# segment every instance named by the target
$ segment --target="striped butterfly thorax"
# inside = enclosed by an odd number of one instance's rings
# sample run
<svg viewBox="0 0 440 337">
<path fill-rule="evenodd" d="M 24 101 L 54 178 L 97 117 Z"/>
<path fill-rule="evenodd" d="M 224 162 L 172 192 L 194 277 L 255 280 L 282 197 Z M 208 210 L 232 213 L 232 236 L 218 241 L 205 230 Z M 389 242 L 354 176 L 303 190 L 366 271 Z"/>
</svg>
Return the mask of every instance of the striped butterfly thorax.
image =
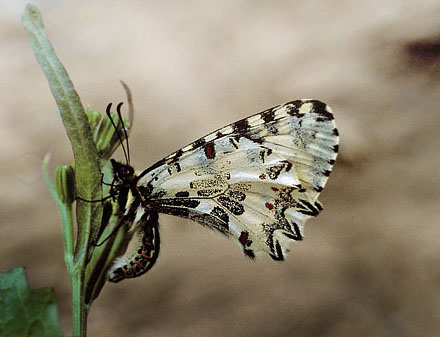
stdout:
<svg viewBox="0 0 440 337">
<path fill-rule="evenodd" d="M 233 238 L 248 257 L 254 258 L 256 253 L 266 253 L 276 260 L 283 260 L 291 240 L 302 240 L 305 221 L 309 218 L 318 215 L 323 207 L 317 199 L 327 180 L 337 157 L 339 137 L 330 107 L 318 100 L 296 100 L 264 111 L 224 127 L 171 154 L 139 174 L 135 174 L 130 165 L 112 161 L 115 179 L 118 183 L 118 202 L 122 205 L 123 213 L 120 221 L 129 224 L 137 244 L 124 255 L 118 258 L 110 269 L 108 275 L 110 281 L 117 282 L 125 278 L 140 276 L 152 267 L 158 257 L 159 245 L 158 212 L 188 218 Z"/>
</svg>

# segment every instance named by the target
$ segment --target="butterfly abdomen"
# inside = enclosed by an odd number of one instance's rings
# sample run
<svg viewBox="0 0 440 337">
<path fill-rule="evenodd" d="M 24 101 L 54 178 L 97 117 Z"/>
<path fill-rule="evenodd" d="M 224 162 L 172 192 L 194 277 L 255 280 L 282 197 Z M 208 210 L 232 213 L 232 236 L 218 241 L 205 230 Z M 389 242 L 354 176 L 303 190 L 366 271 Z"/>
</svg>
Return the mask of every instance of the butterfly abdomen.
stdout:
<svg viewBox="0 0 440 337">
<path fill-rule="evenodd" d="M 109 281 L 114 282 L 118 282 L 126 278 L 131 278 L 140 276 L 152 268 L 158 258 L 160 246 L 160 241 L 158 223 L 158 213 L 153 211 L 153 212 L 144 215 L 139 222 L 141 224 L 135 231 L 135 236 L 137 236 L 137 240 L 134 240 L 137 248 L 133 253 L 119 257 L 109 271 L 108 276 Z"/>
</svg>

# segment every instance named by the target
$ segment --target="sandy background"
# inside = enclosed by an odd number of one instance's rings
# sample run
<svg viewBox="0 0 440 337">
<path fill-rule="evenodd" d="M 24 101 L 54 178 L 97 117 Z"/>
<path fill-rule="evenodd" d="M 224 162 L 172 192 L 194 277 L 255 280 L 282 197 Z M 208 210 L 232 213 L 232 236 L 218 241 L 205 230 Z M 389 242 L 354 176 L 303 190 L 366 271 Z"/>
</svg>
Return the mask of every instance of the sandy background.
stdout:
<svg viewBox="0 0 440 337">
<path fill-rule="evenodd" d="M 132 89 L 136 110 L 135 123 L 131 139 L 132 164 L 140 170 L 201 136 L 238 119 L 292 99 L 317 98 L 332 106 L 341 135 L 340 156 L 321 199 L 325 208 L 319 217 L 308 222 L 305 241 L 294 245 L 286 261 L 278 264 L 267 258 L 252 262 L 230 241 L 187 220 L 161 216 L 161 255 L 155 267 L 144 277 L 106 286 L 93 306 L 89 321 L 89 336 L 438 336 L 440 327 L 440 135 L 440 5 L 438 1 L 233 1 L 45 1 L 38 1 L 51 40 L 85 104 L 103 110 L 108 103 L 126 99 L 118 80 L 123 78 Z M 40 168 L 44 153 L 52 152 L 52 166 L 71 162 L 71 151 L 64 129 L 54 113 L 55 104 L 19 21 L 26 1 L 0 1 L 0 131 L 2 136 L 0 174 L 0 271 L 6 271 L 18 265 L 25 266 L 31 287 L 55 287 L 59 300 L 59 313 L 66 335 L 71 331 L 70 287 L 64 264 L 60 225 L 56 207 L 43 182 Z"/>
</svg>

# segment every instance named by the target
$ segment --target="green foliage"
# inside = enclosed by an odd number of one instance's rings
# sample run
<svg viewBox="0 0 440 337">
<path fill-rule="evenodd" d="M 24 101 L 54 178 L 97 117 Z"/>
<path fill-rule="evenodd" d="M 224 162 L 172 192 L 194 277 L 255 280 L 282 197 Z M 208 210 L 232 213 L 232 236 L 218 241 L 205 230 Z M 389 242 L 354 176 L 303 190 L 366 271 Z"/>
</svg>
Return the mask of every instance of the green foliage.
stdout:
<svg viewBox="0 0 440 337">
<path fill-rule="evenodd" d="M 57 204 L 61 216 L 64 245 L 64 256 L 71 281 L 72 289 L 73 321 L 73 335 L 78 336 L 86 336 L 87 316 L 93 301 L 99 294 L 106 280 L 106 271 L 116 256 L 118 256 L 127 244 L 128 234 L 123 226 L 101 247 L 95 248 L 100 236 L 109 234 L 118 222 L 112 204 L 100 202 L 103 197 L 103 189 L 101 171 L 108 172 L 108 159 L 120 144 L 118 135 L 108 118 L 103 114 L 90 108 L 84 109 L 79 96 L 64 67 L 58 59 L 45 31 L 38 7 L 28 4 L 22 17 L 22 22 L 36 57 L 45 74 L 56 102 L 58 110 L 72 146 L 74 161 L 71 165 L 58 166 L 55 171 L 55 184 L 49 179 L 49 156 L 45 157 L 43 164 L 43 177 Z M 129 119 L 124 121 L 128 133 L 133 121 L 133 108 L 130 92 L 126 84 L 121 81 L 127 93 L 129 108 Z M 122 123 L 115 114 L 111 115 L 118 128 L 119 135 L 123 138 Z M 76 205 L 76 241 L 72 207 Z"/>
<path fill-rule="evenodd" d="M 30 336 L 49 337 L 62 336 L 61 330 L 58 321 L 56 295 L 52 289 L 48 289 L 30 290 L 27 283 L 24 268 L 16 268 L 7 273 L 0 273 L 0 336 L 16 337 Z"/>
</svg>

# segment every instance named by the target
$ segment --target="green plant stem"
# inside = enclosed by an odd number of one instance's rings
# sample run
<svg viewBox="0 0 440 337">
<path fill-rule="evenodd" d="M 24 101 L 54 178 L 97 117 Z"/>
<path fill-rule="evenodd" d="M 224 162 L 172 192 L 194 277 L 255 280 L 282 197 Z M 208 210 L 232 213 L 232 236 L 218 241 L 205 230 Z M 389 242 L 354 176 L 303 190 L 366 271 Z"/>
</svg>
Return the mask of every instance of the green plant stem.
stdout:
<svg viewBox="0 0 440 337">
<path fill-rule="evenodd" d="M 65 128 L 71 143 L 75 161 L 75 180 L 77 195 L 86 200 L 98 200 L 102 198 L 100 159 L 94 143 L 90 126 L 79 97 L 64 67 L 58 59 L 45 31 L 40 13 L 36 6 L 28 4 L 23 14 L 22 19 L 23 26 L 28 36 L 35 55 L 47 78 L 50 88 L 55 99 Z M 87 309 L 84 302 L 85 298 L 84 280 L 85 276 L 85 268 L 93 253 L 94 244 L 100 228 L 103 209 L 101 203 L 81 202 L 76 202 L 76 220 L 78 230 L 77 239 L 73 255 L 73 266 L 70 270 L 72 286 L 73 320 L 73 336 L 86 336 Z M 70 235 L 67 230 L 62 233 Z M 70 215 L 66 211 L 66 216 Z"/>
<path fill-rule="evenodd" d="M 73 263 L 74 243 L 73 222 L 72 205 L 63 203 L 60 199 L 57 193 L 54 185 L 51 181 L 49 177 L 48 168 L 50 158 L 50 154 L 48 154 L 44 157 L 42 168 L 43 174 L 43 178 L 48 187 L 49 190 L 56 202 L 59 212 L 61 216 L 62 226 L 62 230 L 64 245 L 64 257 L 67 268 L 69 273 L 70 279 L 72 279 Z"/>
<path fill-rule="evenodd" d="M 64 252 L 64 257 L 71 279 L 72 277 L 71 272 L 73 268 L 73 223 L 72 206 L 66 207 L 65 212 L 62 213 L 62 226 L 64 246 L 65 247 Z"/>
<path fill-rule="evenodd" d="M 71 143 L 75 161 L 75 175 L 77 192 L 80 197 L 87 200 L 96 200 L 102 198 L 100 159 L 93 138 L 88 121 L 79 97 L 64 67 L 58 59 L 45 31 L 39 10 L 35 5 L 27 5 L 23 17 L 23 25 L 28 35 L 36 56 L 48 80 L 50 88 L 58 106 L 62 120 Z M 96 239 L 102 215 L 102 205 L 98 203 L 77 202 L 77 216 L 78 232 L 77 243 L 75 247 L 74 259 L 75 263 L 84 264 L 90 257 L 92 253 L 88 250 L 89 242 Z"/>
<path fill-rule="evenodd" d="M 82 268 L 74 267 L 72 275 L 72 295 L 73 317 L 73 336 L 86 336 L 87 332 L 87 323 L 88 309 L 85 304 L 85 288 L 84 284 L 85 278 L 85 270 Z"/>
<path fill-rule="evenodd" d="M 99 202 L 87 202 L 83 200 L 102 200 L 101 169 L 100 164 L 105 165 L 111 155 L 120 144 L 113 127 L 109 124 L 108 132 L 96 133 L 96 144 L 107 144 L 99 153 L 93 137 L 88 118 L 81 103 L 80 99 L 64 67 L 58 59 L 45 31 L 40 13 L 37 7 L 33 5 L 27 5 L 22 17 L 22 22 L 38 61 L 46 76 L 72 147 L 74 158 L 74 163 L 67 172 L 64 166 L 58 167 L 55 173 L 56 186 L 51 182 L 48 172 L 49 155 L 43 160 L 43 176 L 56 202 L 61 215 L 64 246 L 64 255 L 71 282 L 72 292 L 73 322 L 73 335 L 83 337 L 87 332 L 87 318 L 91 303 L 99 294 L 106 281 L 106 271 L 116 256 L 120 255 L 126 247 L 129 237 L 126 228 L 121 227 L 117 234 L 103 247 L 95 251 L 95 245 L 101 228 L 107 225 L 108 219 L 103 219 L 103 204 Z M 133 121 L 133 106 L 131 93 L 127 85 L 121 81 L 127 94 L 129 117 L 125 124 L 126 130 L 130 131 Z M 78 231 L 75 244 L 74 237 L 72 204 L 75 199 L 74 188 L 78 198 L 76 204 L 76 222 Z M 66 183 L 66 177 L 73 177 L 70 171 L 74 172 L 75 184 Z M 91 120 L 100 121 L 99 116 L 94 116 Z M 118 219 L 113 219 L 111 223 L 117 223 Z"/>
</svg>

